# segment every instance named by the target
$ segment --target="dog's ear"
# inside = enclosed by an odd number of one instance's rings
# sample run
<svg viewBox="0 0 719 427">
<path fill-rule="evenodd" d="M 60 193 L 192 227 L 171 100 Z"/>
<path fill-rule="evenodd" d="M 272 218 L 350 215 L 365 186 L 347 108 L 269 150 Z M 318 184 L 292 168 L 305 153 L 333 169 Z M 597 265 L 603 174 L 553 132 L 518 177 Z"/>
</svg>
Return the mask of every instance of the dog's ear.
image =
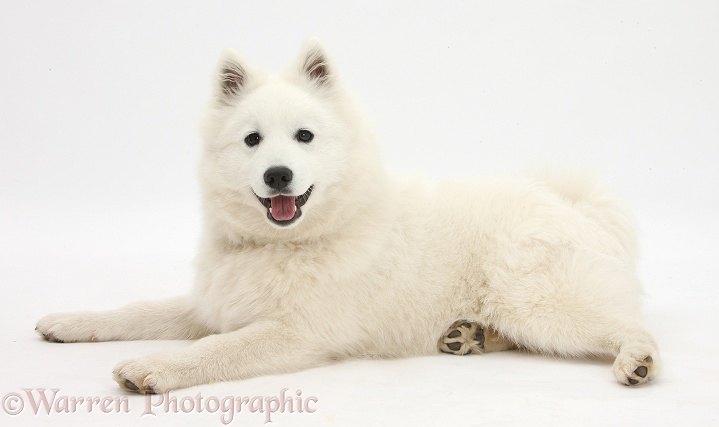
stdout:
<svg viewBox="0 0 719 427">
<path fill-rule="evenodd" d="M 334 67 L 329 58 L 320 40 L 316 37 L 310 37 L 304 44 L 297 62 L 300 74 L 306 79 L 312 83 L 322 86 L 331 86 L 335 79 L 335 72 Z"/>
<path fill-rule="evenodd" d="M 223 104 L 230 104 L 246 87 L 249 75 L 248 71 L 249 69 L 241 55 L 232 49 L 228 48 L 223 53 L 221 57 L 217 73 L 216 90 L 216 98 Z"/>
</svg>

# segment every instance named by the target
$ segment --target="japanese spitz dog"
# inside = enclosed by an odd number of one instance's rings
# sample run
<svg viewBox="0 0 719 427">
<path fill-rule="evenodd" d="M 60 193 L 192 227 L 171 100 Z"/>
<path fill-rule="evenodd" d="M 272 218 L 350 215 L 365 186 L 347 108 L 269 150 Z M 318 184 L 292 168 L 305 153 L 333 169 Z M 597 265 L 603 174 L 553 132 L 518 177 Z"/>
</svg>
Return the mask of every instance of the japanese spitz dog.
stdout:
<svg viewBox="0 0 719 427">
<path fill-rule="evenodd" d="M 195 385 L 297 371 L 352 357 L 401 357 L 445 353 L 467 355 L 514 348 L 567 357 L 614 356 L 613 373 L 620 384 L 639 385 L 652 378 L 658 358 L 656 343 L 640 321 L 640 284 L 635 271 L 636 239 L 631 220 L 614 196 L 587 179 L 567 174 L 436 182 L 393 179 L 382 166 L 371 127 L 344 88 L 333 63 L 318 40 L 309 39 L 296 61 L 278 76 L 257 69 L 232 50 L 224 51 L 215 75 L 214 89 L 204 122 L 200 171 L 204 210 L 204 232 L 198 258 L 196 283 L 192 294 L 167 300 L 135 303 L 113 311 L 49 315 L 38 322 L 36 330 L 50 341 L 61 342 L 161 339 L 197 339 L 183 351 L 125 361 L 115 366 L 114 378 L 122 388 L 141 393 L 157 393 Z"/>
</svg>

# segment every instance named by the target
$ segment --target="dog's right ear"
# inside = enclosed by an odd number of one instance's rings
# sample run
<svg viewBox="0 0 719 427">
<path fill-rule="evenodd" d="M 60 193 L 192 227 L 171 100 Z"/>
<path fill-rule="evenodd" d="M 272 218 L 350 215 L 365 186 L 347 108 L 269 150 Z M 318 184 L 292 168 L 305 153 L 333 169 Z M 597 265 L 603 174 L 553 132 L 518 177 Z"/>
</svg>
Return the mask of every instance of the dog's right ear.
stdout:
<svg viewBox="0 0 719 427">
<path fill-rule="evenodd" d="M 243 91 L 247 85 L 248 77 L 248 67 L 239 53 L 232 49 L 228 48 L 223 53 L 221 57 L 217 73 L 216 92 L 216 98 L 221 104 L 228 105 L 232 103 Z"/>
</svg>

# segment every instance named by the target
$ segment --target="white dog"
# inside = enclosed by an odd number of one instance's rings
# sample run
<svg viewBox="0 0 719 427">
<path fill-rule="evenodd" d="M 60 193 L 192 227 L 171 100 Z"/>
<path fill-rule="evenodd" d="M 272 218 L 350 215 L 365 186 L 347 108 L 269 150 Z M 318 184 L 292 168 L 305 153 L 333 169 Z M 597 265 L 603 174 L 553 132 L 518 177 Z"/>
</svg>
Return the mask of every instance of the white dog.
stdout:
<svg viewBox="0 0 719 427">
<path fill-rule="evenodd" d="M 627 385 L 642 384 L 652 377 L 658 357 L 656 343 L 640 322 L 640 285 L 635 270 L 636 240 L 630 218 L 613 196 L 586 179 L 566 175 L 439 182 L 401 181 L 387 176 L 379 160 L 372 130 L 339 81 L 335 67 L 317 40 L 308 40 L 297 61 L 281 75 L 267 75 L 228 49 L 221 58 L 214 91 L 204 123 L 201 169 L 205 224 L 194 293 L 175 299 L 136 303 L 117 310 L 50 315 L 39 321 L 36 328 L 47 340 L 59 342 L 160 339 L 199 339 L 185 350 L 121 362 L 113 372 L 120 387 L 140 393 L 157 393 L 200 384 L 291 372 L 351 357 L 402 357 L 446 352 L 460 355 L 515 348 L 569 357 L 600 355 L 616 357 L 613 368 L 617 381 Z"/>
</svg>

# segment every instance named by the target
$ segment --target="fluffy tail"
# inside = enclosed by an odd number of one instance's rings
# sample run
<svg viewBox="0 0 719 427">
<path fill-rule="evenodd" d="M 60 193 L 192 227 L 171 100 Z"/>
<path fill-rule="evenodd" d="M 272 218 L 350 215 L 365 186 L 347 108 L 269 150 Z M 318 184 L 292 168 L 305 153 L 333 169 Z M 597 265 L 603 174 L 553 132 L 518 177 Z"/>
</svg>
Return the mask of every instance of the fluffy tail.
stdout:
<svg viewBox="0 0 719 427">
<path fill-rule="evenodd" d="M 616 237 L 627 254 L 632 261 L 636 260 L 638 252 L 638 242 L 636 229 L 633 217 L 626 209 L 615 194 L 598 184 L 596 180 L 591 174 L 579 172 L 550 172 L 545 171 L 533 174 L 534 178 L 545 183 L 551 189 L 585 215 L 595 221 L 606 230 Z"/>
</svg>

